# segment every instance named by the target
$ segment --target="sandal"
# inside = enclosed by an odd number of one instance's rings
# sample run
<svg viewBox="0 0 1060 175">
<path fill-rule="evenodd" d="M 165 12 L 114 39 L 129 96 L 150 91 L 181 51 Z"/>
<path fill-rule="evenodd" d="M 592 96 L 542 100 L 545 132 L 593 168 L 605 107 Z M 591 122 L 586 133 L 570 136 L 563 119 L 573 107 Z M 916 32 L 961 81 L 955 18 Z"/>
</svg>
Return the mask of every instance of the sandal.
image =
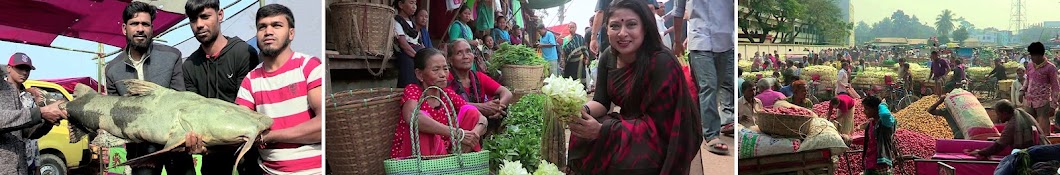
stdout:
<svg viewBox="0 0 1060 175">
<path fill-rule="evenodd" d="M 732 137 L 734 136 L 734 125 L 735 124 L 731 123 L 724 126 L 720 129 L 720 133 L 727 136 Z"/>
<path fill-rule="evenodd" d="M 729 154 L 729 146 L 724 143 L 713 143 L 708 147 L 708 151 L 715 154 L 725 156 Z"/>
</svg>

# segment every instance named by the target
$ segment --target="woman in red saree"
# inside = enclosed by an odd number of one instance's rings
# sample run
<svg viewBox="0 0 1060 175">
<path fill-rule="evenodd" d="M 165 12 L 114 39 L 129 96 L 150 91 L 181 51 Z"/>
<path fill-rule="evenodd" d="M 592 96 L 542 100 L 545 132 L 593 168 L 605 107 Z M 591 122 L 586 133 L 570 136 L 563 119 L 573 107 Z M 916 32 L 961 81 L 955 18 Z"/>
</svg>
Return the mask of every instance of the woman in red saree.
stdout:
<svg viewBox="0 0 1060 175">
<path fill-rule="evenodd" d="M 445 56 L 438 50 L 432 48 L 428 48 L 419 51 L 414 59 L 415 74 L 420 83 L 409 84 L 405 87 L 403 96 L 401 100 L 402 108 L 401 118 L 395 131 L 395 137 L 392 143 L 391 158 L 406 158 L 412 155 L 412 147 L 418 145 L 423 156 L 450 154 L 456 144 L 451 142 L 451 137 L 457 137 L 464 151 L 480 151 L 479 137 L 485 132 L 486 119 L 475 107 L 470 105 L 452 90 L 447 88 L 449 72 Z M 408 120 L 416 113 L 420 141 L 419 145 L 411 142 Z M 456 126 L 449 126 L 450 111 L 456 111 Z M 419 101 L 422 95 L 436 96 L 443 100 L 428 99 L 421 105 Z M 440 87 L 444 92 L 433 89 L 424 93 L 424 90 L 432 86 Z M 443 97 L 442 93 L 447 94 L 451 99 L 451 104 Z M 455 136 L 449 130 L 456 130 Z M 418 104 L 420 107 L 419 111 L 415 111 Z"/>
<path fill-rule="evenodd" d="M 569 124 L 572 133 L 569 155 L 569 167 L 573 174 L 688 174 L 691 163 L 703 140 L 697 102 L 692 95 L 679 63 L 673 53 L 663 47 L 654 19 L 642 0 L 622 0 L 614 3 L 604 16 L 611 47 L 603 51 L 600 60 L 602 67 L 598 75 L 595 97 L 584 106 L 582 116 Z M 611 113 L 611 103 L 621 108 L 618 113 Z"/>
</svg>

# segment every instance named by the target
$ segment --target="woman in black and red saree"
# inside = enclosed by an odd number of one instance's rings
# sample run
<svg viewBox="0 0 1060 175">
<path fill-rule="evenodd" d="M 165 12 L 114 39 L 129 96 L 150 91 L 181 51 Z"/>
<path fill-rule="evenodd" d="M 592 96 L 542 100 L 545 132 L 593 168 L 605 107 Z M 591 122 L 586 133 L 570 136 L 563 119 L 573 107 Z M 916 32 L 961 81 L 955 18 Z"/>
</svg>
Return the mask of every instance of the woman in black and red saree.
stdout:
<svg viewBox="0 0 1060 175">
<path fill-rule="evenodd" d="M 679 62 L 671 51 L 663 47 L 654 19 L 643 0 L 617 0 L 607 9 L 604 16 L 606 30 L 611 47 L 602 51 L 595 96 L 584 106 L 582 115 L 569 124 L 572 133 L 568 162 L 571 174 L 688 174 L 691 163 L 703 140 L 698 105 L 691 92 L 689 83 L 683 73 Z M 619 112 L 612 112 L 612 104 L 620 108 Z"/>
</svg>

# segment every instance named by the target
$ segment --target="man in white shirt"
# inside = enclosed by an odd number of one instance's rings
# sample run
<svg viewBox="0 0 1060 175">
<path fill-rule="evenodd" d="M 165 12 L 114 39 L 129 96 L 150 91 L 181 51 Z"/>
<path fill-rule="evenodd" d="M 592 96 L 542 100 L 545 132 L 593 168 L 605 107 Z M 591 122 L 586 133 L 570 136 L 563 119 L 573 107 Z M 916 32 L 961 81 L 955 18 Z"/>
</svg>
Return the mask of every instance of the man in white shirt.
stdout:
<svg viewBox="0 0 1060 175">
<path fill-rule="evenodd" d="M 850 66 L 848 62 L 844 61 L 842 64 L 841 68 L 838 72 L 838 74 L 835 87 L 835 94 L 838 94 L 842 92 L 846 92 L 849 94 L 851 92 L 847 92 L 847 87 L 850 87 L 849 80 L 849 70 L 848 72 L 849 66 Z"/>
<path fill-rule="evenodd" d="M 734 1 L 728 0 L 677 0 L 673 13 L 675 29 L 681 29 L 685 23 L 684 18 L 688 18 L 687 44 L 689 52 L 690 64 L 697 85 L 703 128 L 704 139 L 709 141 L 712 154 L 728 154 L 728 145 L 715 140 L 723 124 L 732 123 L 734 118 L 734 102 L 727 99 L 734 99 L 734 65 L 735 31 L 734 33 L 735 23 Z M 684 48 L 679 44 L 675 44 L 675 53 L 680 54 L 684 53 Z M 684 43 L 685 37 L 677 36 L 678 43 Z M 686 4 L 690 5 L 688 9 L 690 13 L 686 14 Z M 686 31 L 678 31 L 674 33 L 683 33 Z"/>
<path fill-rule="evenodd" d="M 666 20 L 672 17 L 672 14 L 668 14 L 665 12 L 664 3 L 658 2 L 656 6 L 653 7 L 656 9 L 652 9 L 656 15 L 656 24 L 659 30 L 662 41 L 664 45 L 668 48 L 672 49 L 673 44 L 670 38 L 669 33 L 673 32 L 674 28 L 667 28 L 665 25 Z M 683 54 L 682 52 L 677 54 Z"/>
</svg>

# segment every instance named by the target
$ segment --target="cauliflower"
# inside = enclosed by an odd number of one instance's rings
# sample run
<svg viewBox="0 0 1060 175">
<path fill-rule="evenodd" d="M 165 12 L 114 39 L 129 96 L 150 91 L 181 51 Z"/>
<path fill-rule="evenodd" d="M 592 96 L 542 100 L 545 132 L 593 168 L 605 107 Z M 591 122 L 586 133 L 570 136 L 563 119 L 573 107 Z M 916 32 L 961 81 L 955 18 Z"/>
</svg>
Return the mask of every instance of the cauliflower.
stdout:
<svg viewBox="0 0 1060 175">
<path fill-rule="evenodd" d="M 542 92 L 549 97 L 549 104 L 548 104 L 559 119 L 564 122 L 569 122 L 573 120 L 573 117 L 581 117 L 581 108 L 588 100 L 584 85 L 578 81 L 573 79 L 557 77 L 553 75 L 544 80 L 545 85 L 542 88 Z"/>
<path fill-rule="evenodd" d="M 533 174 L 534 175 L 564 175 L 564 173 L 559 170 L 557 166 L 544 160 L 541 160 L 539 165 L 537 169 Z"/>
<path fill-rule="evenodd" d="M 499 175 L 531 175 L 525 168 L 524 170 L 522 163 L 518 161 L 513 161 L 503 160 L 503 163 L 499 171 Z"/>
</svg>

